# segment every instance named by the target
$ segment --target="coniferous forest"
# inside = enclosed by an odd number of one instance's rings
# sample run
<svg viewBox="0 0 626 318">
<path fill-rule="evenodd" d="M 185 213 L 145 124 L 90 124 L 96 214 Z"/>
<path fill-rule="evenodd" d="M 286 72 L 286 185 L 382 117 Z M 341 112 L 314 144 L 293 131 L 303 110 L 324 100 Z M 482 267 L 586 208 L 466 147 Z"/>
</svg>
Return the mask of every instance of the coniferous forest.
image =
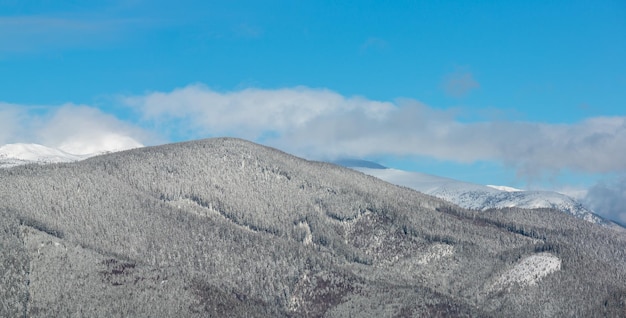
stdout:
<svg viewBox="0 0 626 318">
<path fill-rule="evenodd" d="M 29 165 L 0 170 L 0 317 L 487 317 L 626 317 L 626 232 L 604 228 L 554 210 L 502 209 L 476 212 L 406 188 L 395 186 L 358 172 L 330 164 L 304 160 L 279 151 L 239 139 L 221 138 L 143 148 L 108 154 L 69 164 Z"/>
</svg>

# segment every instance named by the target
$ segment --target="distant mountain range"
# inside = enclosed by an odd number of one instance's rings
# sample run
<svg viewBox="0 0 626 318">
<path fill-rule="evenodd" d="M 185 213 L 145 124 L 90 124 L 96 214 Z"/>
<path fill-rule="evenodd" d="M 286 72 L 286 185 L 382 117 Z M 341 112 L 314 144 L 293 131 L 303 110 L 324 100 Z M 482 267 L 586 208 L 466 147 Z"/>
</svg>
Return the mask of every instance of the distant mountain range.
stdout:
<svg viewBox="0 0 626 318">
<path fill-rule="evenodd" d="M 407 187 L 426 194 L 432 195 L 465 208 L 482 211 L 490 209 L 508 208 L 515 207 L 528 209 L 547 208 L 555 209 L 572 215 L 590 222 L 607 226 L 618 229 L 623 229 L 620 225 L 601 217 L 578 201 L 568 196 L 553 191 L 526 191 L 506 186 L 482 185 L 416 172 L 412 172 L 388 168 L 376 163 L 362 160 L 341 160 L 336 163 L 395 184 Z"/>
<path fill-rule="evenodd" d="M 134 149 L 97 156 L 71 163 L 22 165 L 0 170 L 0 317 L 456 317 L 626 317 L 626 235 L 551 209 L 504 208 L 476 211 L 333 164 L 305 160 L 271 148 L 238 139 L 220 138 Z"/>
</svg>

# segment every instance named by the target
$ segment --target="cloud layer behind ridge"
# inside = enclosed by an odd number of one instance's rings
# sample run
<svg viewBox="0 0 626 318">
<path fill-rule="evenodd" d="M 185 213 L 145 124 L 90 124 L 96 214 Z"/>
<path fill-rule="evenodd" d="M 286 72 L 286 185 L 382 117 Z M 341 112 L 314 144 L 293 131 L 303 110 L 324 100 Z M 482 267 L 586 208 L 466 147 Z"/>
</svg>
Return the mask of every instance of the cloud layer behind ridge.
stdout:
<svg viewBox="0 0 626 318">
<path fill-rule="evenodd" d="M 211 136 L 227 135 L 257 140 L 300 155 L 327 158 L 346 156 L 366 156 L 386 154 L 431 157 L 455 162 L 494 161 L 515 167 L 520 174 L 540 174 L 547 171 L 553 172 L 565 169 L 578 172 L 597 173 L 625 172 L 626 166 L 626 117 L 596 117 L 572 124 L 558 124 L 506 121 L 463 122 L 458 120 L 454 111 L 435 109 L 415 100 L 399 99 L 392 102 L 375 101 L 360 97 L 346 97 L 330 90 L 301 87 L 271 90 L 261 89 L 248 89 L 232 92 L 218 92 L 201 85 L 192 85 L 169 92 L 155 92 L 124 98 L 124 103 L 135 108 L 144 120 L 157 126 L 170 127 L 174 124 L 184 135 Z"/>
</svg>

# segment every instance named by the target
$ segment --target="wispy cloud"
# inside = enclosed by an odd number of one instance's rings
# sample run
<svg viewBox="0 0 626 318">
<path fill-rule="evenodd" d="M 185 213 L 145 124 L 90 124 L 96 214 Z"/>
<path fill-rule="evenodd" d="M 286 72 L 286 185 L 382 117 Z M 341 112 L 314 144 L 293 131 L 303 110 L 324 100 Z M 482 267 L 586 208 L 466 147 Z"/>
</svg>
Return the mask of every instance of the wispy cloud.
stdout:
<svg viewBox="0 0 626 318">
<path fill-rule="evenodd" d="M 393 102 L 374 101 L 359 97 L 346 97 L 331 91 L 302 87 L 272 90 L 250 89 L 233 92 L 218 92 L 200 85 L 194 85 L 169 92 L 157 92 L 125 98 L 124 102 L 136 108 L 145 120 L 163 128 L 175 126 L 189 136 L 212 136 L 231 135 L 256 140 L 263 138 L 264 142 L 295 153 L 311 157 L 365 156 L 385 154 L 425 156 L 459 162 L 472 162 L 482 160 L 501 162 L 516 168 L 521 176 L 539 175 L 546 172 L 554 173 L 564 169 L 581 172 L 601 173 L 626 171 L 626 125 L 626 117 L 596 117 L 572 124 L 553 124 L 526 122 L 488 122 L 464 123 L 456 119 L 453 112 L 436 109 L 414 100 L 397 100 Z"/>
<path fill-rule="evenodd" d="M 85 45 L 100 45 L 123 37 L 127 30 L 145 25 L 145 21 L 127 18 L 108 18 L 96 16 L 83 17 L 79 18 L 74 17 L 38 15 L 34 16 L 20 16 L 0 17 L 0 53 L 31 52 L 46 49 L 55 49 L 72 48 Z"/>
<path fill-rule="evenodd" d="M 446 94 L 450 96 L 458 98 L 463 97 L 470 93 L 472 91 L 480 87 L 480 85 L 474 78 L 472 73 L 464 71 L 458 71 L 453 73 L 449 74 L 444 78 L 443 87 Z"/>
</svg>

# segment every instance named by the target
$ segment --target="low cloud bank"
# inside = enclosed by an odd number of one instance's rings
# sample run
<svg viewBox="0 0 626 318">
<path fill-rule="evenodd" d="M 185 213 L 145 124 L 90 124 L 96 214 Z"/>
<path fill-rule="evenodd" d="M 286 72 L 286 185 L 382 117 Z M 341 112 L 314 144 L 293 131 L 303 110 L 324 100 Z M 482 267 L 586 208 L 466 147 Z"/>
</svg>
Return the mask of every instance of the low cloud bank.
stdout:
<svg viewBox="0 0 626 318">
<path fill-rule="evenodd" d="M 156 92 L 124 98 L 124 103 L 133 107 L 141 114 L 143 119 L 157 126 L 177 129 L 180 134 L 204 136 L 235 136 L 263 142 L 300 155 L 331 158 L 344 156 L 393 155 L 425 156 L 458 162 L 472 162 L 480 160 L 499 161 L 516 168 L 520 175 L 529 176 L 556 172 L 565 169 L 577 172 L 601 173 L 626 171 L 626 125 L 626 117 L 597 117 L 571 124 L 554 124 L 527 122 L 479 122 L 465 123 L 456 119 L 454 112 L 430 107 L 416 100 L 399 99 L 392 102 L 371 100 L 361 97 L 346 97 L 329 90 L 300 87 L 274 90 L 248 89 L 232 92 L 218 92 L 201 85 L 192 85 L 169 92 Z"/>
<path fill-rule="evenodd" d="M 384 155 L 421 156 L 456 162 L 495 161 L 515 168 L 521 176 L 532 177 L 556 173 L 562 170 L 586 173 L 625 173 L 626 167 L 626 117 L 597 117 L 570 124 L 556 124 L 506 121 L 460 122 L 453 111 L 437 109 L 411 99 L 400 99 L 393 101 L 375 101 L 360 97 L 346 97 L 330 90 L 301 87 L 271 90 L 263 89 L 248 89 L 232 92 L 218 92 L 201 85 L 192 85 L 169 92 L 156 92 L 122 98 L 122 103 L 133 109 L 138 116 L 134 122 L 126 122 L 97 108 L 84 105 L 67 104 L 55 107 L 32 107 L 0 103 L 0 143 L 19 142 L 34 142 L 76 153 L 117 150 L 136 147 L 159 140 L 174 140 L 183 135 L 190 139 L 214 136 L 234 136 L 262 142 L 299 155 L 318 158 L 359 157 Z"/>
</svg>

